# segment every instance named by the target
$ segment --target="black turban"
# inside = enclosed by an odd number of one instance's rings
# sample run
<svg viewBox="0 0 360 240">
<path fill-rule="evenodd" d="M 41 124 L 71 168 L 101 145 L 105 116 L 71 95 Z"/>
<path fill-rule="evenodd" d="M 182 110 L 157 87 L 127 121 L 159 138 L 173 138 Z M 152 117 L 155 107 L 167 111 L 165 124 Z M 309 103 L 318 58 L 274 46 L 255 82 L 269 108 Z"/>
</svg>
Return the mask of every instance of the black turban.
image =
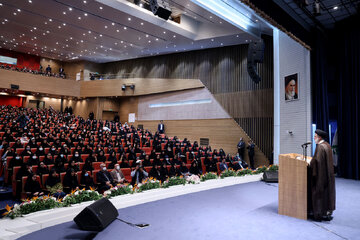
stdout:
<svg viewBox="0 0 360 240">
<path fill-rule="evenodd" d="M 328 137 L 328 133 L 322 130 L 318 129 L 314 132 L 323 139 L 326 140 Z"/>
</svg>

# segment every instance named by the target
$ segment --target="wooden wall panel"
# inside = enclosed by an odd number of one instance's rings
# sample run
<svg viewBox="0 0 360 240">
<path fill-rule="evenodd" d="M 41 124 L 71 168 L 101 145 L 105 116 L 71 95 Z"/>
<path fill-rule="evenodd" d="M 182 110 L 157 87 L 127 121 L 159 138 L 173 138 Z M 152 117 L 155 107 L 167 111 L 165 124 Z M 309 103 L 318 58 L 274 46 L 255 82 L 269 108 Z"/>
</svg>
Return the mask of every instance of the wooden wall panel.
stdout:
<svg viewBox="0 0 360 240">
<path fill-rule="evenodd" d="M 247 63 L 248 45 L 241 45 L 179 53 L 110 63 L 105 64 L 104 68 L 104 72 L 108 74 L 130 74 L 134 77 L 145 78 L 167 78 L 190 79 L 200 79 L 202 82 L 216 98 L 223 107 L 233 118 L 245 119 L 253 119 L 252 121 L 259 125 L 249 135 L 261 149 L 264 149 L 265 154 L 270 157 L 273 144 L 273 126 L 269 127 L 269 123 L 273 121 L 273 59 L 272 38 L 267 36 L 263 36 L 265 44 L 264 60 L 262 64 L 257 64 L 258 72 L 262 79 L 260 83 L 256 84 L 251 80 L 247 71 Z M 244 128 L 246 132 L 250 128 Z M 238 121 L 241 127 L 242 122 Z"/>
<path fill-rule="evenodd" d="M 59 68 L 64 65 L 62 61 L 46 58 L 41 58 L 40 60 L 40 64 L 43 68 L 43 71 L 45 71 L 49 64 L 52 69 L 52 73 L 59 73 Z"/>
<path fill-rule="evenodd" d="M 81 97 L 109 96 L 134 96 L 150 94 L 166 92 L 197 88 L 204 87 L 200 80 L 196 79 L 150 79 L 139 78 L 135 79 L 123 79 L 95 81 L 81 81 Z M 133 90 L 128 87 L 123 92 L 121 88 L 123 84 L 129 85 L 131 84 L 135 84 L 135 89 Z"/>
<path fill-rule="evenodd" d="M 264 117 L 271 118 L 273 115 L 273 89 L 258 89 L 260 90 L 248 91 L 242 91 L 238 92 L 226 93 L 214 94 L 216 99 L 228 112 L 232 117 L 237 118 L 255 118 Z"/>
<path fill-rule="evenodd" d="M 48 77 L 37 75 L 32 74 L 0 69 L 0 88 L 10 88 L 10 84 L 16 84 L 20 86 L 20 90 L 58 95 L 75 96 L 80 96 L 80 83 L 73 80 L 52 77 Z"/>
<path fill-rule="evenodd" d="M 123 122 L 121 123 L 128 122 L 128 117 L 129 113 L 135 113 L 136 118 L 138 115 L 138 104 L 139 98 L 137 97 L 122 97 L 118 99 L 120 104 L 119 113 L 120 121 Z"/>
<path fill-rule="evenodd" d="M 223 148 L 226 153 L 237 154 L 237 144 L 241 136 L 247 143 L 250 139 L 249 137 L 244 131 L 233 119 L 204 119 L 202 120 L 176 120 L 164 121 L 166 134 L 169 136 L 176 136 L 182 139 L 186 137 L 190 140 L 199 142 L 200 138 L 209 138 L 212 149 L 218 149 Z M 255 166 L 268 165 L 268 161 L 266 157 L 256 145 L 255 152 Z M 142 124 L 144 128 L 152 131 L 153 133 L 157 131 L 157 126 L 160 121 L 137 121 L 135 126 Z M 245 159 L 249 164 L 248 154 L 246 150 Z"/>
</svg>

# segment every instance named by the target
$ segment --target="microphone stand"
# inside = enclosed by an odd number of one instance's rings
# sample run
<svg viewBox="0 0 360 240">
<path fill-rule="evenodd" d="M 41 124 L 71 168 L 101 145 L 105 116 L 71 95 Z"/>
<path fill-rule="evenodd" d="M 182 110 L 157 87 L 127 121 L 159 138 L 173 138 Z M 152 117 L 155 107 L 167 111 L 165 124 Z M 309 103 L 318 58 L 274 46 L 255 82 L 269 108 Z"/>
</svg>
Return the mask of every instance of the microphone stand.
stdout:
<svg viewBox="0 0 360 240">
<path fill-rule="evenodd" d="M 307 161 L 307 149 L 308 145 L 306 144 L 302 144 L 301 146 L 303 150 L 304 161 Z"/>
</svg>

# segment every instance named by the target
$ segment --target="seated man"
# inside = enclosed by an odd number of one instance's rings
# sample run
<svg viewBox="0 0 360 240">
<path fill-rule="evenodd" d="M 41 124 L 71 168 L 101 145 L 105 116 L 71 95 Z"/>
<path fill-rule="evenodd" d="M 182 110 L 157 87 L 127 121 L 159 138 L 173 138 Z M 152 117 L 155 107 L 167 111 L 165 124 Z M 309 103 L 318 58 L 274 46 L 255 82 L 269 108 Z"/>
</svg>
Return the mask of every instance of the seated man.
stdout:
<svg viewBox="0 0 360 240">
<path fill-rule="evenodd" d="M 118 184 L 122 184 L 122 183 L 126 182 L 124 175 L 121 170 L 119 164 L 115 164 L 113 169 L 110 174 L 113 179 L 114 183 Z"/>
<path fill-rule="evenodd" d="M 100 192 L 105 191 L 111 188 L 112 187 L 113 179 L 108 171 L 107 172 L 106 165 L 103 163 L 99 165 L 101 170 L 96 174 L 97 180 L 97 181 L 99 185 Z"/>
<path fill-rule="evenodd" d="M 148 177 L 148 173 L 144 170 L 141 164 L 141 160 L 139 163 L 138 161 L 135 168 L 136 169 L 131 172 L 132 181 L 131 183 L 134 187 L 135 183 L 136 185 L 143 182 L 142 181 Z"/>
<path fill-rule="evenodd" d="M 228 167 L 225 161 L 225 158 L 223 158 L 221 163 L 219 165 L 220 171 L 222 172 L 228 169 Z"/>
</svg>

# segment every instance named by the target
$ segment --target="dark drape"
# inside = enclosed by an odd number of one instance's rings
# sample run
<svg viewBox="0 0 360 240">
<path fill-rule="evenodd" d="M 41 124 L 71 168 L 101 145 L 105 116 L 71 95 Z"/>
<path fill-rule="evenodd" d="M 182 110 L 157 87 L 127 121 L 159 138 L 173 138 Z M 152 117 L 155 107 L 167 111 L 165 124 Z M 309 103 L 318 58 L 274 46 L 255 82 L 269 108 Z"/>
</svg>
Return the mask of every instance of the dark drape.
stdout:
<svg viewBox="0 0 360 240">
<path fill-rule="evenodd" d="M 311 52 L 312 84 L 312 98 L 313 121 L 316 125 L 318 129 L 321 129 L 328 132 L 329 120 L 329 115 L 328 92 L 328 79 L 327 73 L 328 63 L 327 58 L 328 60 L 326 48 L 327 49 L 326 42 L 327 44 L 328 40 L 320 31 L 316 31 L 315 36 L 314 42 L 315 42 L 313 51 Z"/>
<path fill-rule="evenodd" d="M 353 24 L 356 22 L 360 23 L 360 17 L 355 17 L 349 21 L 345 22 L 337 27 L 334 37 L 336 40 L 334 47 L 336 55 L 338 72 L 337 76 L 339 81 L 338 94 L 339 101 L 338 104 L 338 117 L 339 157 L 339 172 L 342 177 L 360 180 L 360 141 L 359 143 L 360 127 L 359 125 L 360 121 L 359 115 L 360 109 L 360 83 L 360 29 L 359 24 Z"/>
</svg>

